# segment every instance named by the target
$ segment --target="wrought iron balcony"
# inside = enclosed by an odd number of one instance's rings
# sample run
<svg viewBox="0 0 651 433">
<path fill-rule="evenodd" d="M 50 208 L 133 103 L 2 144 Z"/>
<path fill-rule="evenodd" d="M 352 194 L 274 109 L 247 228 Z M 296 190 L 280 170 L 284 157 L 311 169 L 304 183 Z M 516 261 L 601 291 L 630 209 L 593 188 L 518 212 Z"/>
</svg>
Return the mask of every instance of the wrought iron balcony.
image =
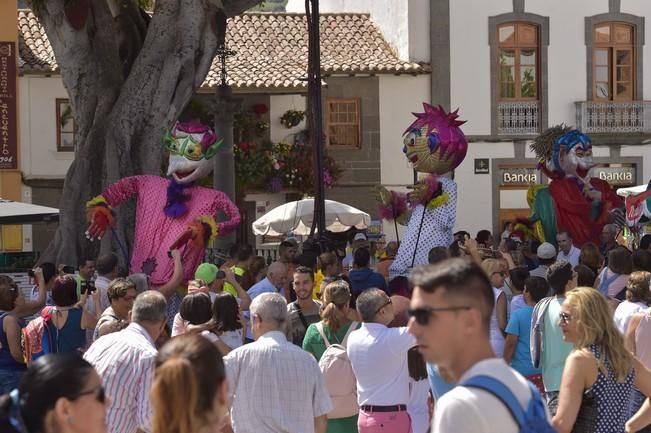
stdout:
<svg viewBox="0 0 651 433">
<path fill-rule="evenodd" d="M 535 135 L 540 133 L 540 101 L 515 101 L 513 102 L 498 102 L 498 134 L 510 136 Z"/>
<path fill-rule="evenodd" d="M 585 133 L 651 133 L 651 101 L 607 102 L 579 101 L 575 102 L 576 110 L 576 122 L 578 127 Z"/>
</svg>

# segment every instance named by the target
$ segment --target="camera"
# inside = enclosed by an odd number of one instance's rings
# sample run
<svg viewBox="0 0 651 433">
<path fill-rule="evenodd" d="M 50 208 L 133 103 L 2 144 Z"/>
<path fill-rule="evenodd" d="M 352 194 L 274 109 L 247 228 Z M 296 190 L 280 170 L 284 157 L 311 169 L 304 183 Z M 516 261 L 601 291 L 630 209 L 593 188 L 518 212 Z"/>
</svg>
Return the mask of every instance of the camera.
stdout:
<svg viewBox="0 0 651 433">
<path fill-rule="evenodd" d="M 86 293 L 91 294 L 96 290 L 95 283 L 93 280 L 81 280 L 80 283 L 80 291 L 81 295 Z"/>
</svg>

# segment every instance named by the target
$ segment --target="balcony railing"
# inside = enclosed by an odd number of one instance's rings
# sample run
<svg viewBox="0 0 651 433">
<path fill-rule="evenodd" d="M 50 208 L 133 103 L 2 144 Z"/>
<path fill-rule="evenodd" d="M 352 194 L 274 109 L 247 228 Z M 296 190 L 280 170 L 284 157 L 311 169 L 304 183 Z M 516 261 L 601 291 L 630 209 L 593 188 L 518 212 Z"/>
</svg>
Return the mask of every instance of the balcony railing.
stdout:
<svg viewBox="0 0 651 433">
<path fill-rule="evenodd" d="M 584 133 L 647 133 L 651 132 L 651 101 L 609 102 L 579 101 L 575 103 L 576 107 L 577 125 Z"/>
<path fill-rule="evenodd" d="M 524 135 L 537 135 L 540 131 L 540 101 L 517 101 L 512 102 L 498 102 L 498 134 L 511 136 L 515 135 L 519 136 Z"/>
</svg>

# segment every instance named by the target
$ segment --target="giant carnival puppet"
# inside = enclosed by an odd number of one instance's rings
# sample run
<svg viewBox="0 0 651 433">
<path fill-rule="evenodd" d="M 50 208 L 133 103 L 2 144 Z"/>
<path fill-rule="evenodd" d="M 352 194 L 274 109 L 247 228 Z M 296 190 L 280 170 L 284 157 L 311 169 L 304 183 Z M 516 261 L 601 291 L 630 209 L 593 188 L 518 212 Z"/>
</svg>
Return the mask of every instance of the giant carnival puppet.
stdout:
<svg viewBox="0 0 651 433">
<path fill-rule="evenodd" d="M 173 277 L 173 262 L 168 256 L 168 250 L 177 249 L 181 252 L 185 281 L 192 279 L 196 268 L 203 260 L 206 245 L 215 237 L 229 232 L 239 224 L 240 216 L 237 208 L 224 192 L 199 186 L 194 183 L 211 173 L 213 165 L 211 159 L 216 153 L 222 143 L 210 128 L 197 122 L 178 123 L 165 133 L 165 146 L 169 153 L 168 178 L 150 175 L 130 176 L 114 183 L 86 204 L 90 224 L 86 233 L 90 240 L 102 238 L 113 223 L 113 208 L 132 198 L 136 198 L 136 214 L 134 242 L 130 265 L 130 272 L 147 274 L 151 286 L 162 286 Z M 218 223 L 214 219 L 222 211 L 229 219 Z"/>
<path fill-rule="evenodd" d="M 531 146 L 539 161 L 539 169 L 551 180 L 548 186 L 535 186 L 531 188 L 529 197 L 533 211 L 531 220 L 537 223 L 536 236 L 554 244 L 556 244 L 556 231 L 565 230 L 571 232 L 573 243 L 580 248 L 585 242 L 592 242 L 599 246 L 600 235 L 605 224 L 620 219 L 623 203 L 606 181 L 590 176 L 590 169 L 595 166 L 592 157 L 592 145 L 589 137 L 578 130 L 562 125 L 550 128 L 536 138 Z"/>
<path fill-rule="evenodd" d="M 380 196 L 381 202 L 380 213 L 384 219 L 396 221 L 407 226 L 407 231 L 389 271 L 391 280 L 397 277 L 406 277 L 412 267 L 428 263 L 428 253 L 434 247 L 439 246 L 448 247 L 453 241 L 453 230 L 456 216 L 457 186 L 454 180 L 442 175 L 455 169 L 463 160 L 467 151 L 467 141 L 459 126 L 466 122 L 458 120 L 458 110 L 448 114 L 443 108 L 423 103 L 424 113 L 413 113 L 417 119 L 405 130 L 403 152 L 415 171 L 427 175 L 413 186 L 413 191 L 408 194 L 403 194 L 380 187 Z"/>
</svg>

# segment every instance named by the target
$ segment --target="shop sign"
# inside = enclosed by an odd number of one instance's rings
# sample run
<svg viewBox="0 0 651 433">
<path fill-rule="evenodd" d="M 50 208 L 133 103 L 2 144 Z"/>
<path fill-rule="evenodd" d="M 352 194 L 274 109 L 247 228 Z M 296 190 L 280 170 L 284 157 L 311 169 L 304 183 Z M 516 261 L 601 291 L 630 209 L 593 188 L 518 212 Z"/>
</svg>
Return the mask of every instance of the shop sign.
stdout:
<svg viewBox="0 0 651 433">
<path fill-rule="evenodd" d="M 479 159 L 474 159 L 474 173 L 477 174 L 489 174 L 490 171 L 489 166 L 489 159 L 485 158 L 486 159 L 483 158 Z"/>
<path fill-rule="evenodd" d="M 10 41 L 0 41 L 0 169 L 17 169 L 17 95 L 16 60 L 15 43 Z"/>
<path fill-rule="evenodd" d="M 636 182 L 636 174 L 635 167 L 631 166 L 606 166 L 604 167 L 594 167 L 592 176 L 596 177 L 609 183 L 612 185 L 621 186 L 625 186 L 634 185 Z"/>
<path fill-rule="evenodd" d="M 541 179 L 539 171 L 534 167 L 510 167 L 506 168 L 500 168 L 501 186 L 509 185 L 528 185 L 541 183 Z"/>
</svg>

